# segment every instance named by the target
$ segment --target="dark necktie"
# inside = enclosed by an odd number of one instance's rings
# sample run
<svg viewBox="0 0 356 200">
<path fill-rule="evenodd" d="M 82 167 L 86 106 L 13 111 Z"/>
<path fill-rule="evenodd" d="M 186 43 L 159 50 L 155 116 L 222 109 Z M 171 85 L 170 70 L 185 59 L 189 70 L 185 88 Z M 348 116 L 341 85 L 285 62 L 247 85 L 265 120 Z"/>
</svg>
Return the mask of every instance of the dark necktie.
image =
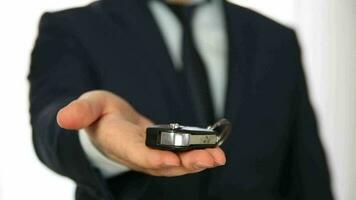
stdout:
<svg viewBox="0 0 356 200">
<path fill-rule="evenodd" d="M 182 55 L 183 71 L 185 79 L 187 83 L 189 93 L 192 99 L 193 104 L 198 120 L 199 125 L 204 126 L 211 124 L 215 121 L 215 117 L 209 83 L 207 75 L 206 68 L 202 59 L 194 43 L 192 28 L 192 20 L 194 16 L 194 12 L 197 6 L 202 4 L 194 5 L 177 5 L 167 4 L 169 8 L 173 11 L 179 20 L 182 26 L 183 34 Z"/>
</svg>

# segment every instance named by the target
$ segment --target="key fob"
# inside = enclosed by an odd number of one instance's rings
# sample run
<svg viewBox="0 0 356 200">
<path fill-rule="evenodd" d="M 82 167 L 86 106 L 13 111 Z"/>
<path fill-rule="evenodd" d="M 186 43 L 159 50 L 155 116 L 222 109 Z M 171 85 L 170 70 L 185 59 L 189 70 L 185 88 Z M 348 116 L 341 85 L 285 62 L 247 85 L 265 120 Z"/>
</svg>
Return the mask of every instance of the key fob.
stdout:
<svg viewBox="0 0 356 200">
<path fill-rule="evenodd" d="M 231 123 L 225 119 L 221 119 L 213 125 L 206 128 L 195 127 L 189 126 L 183 126 L 176 123 L 167 124 L 161 125 L 156 125 L 146 128 L 146 146 L 157 149 L 166 150 L 177 152 L 180 151 L 185 151 L 193 149 L 197 149 L 212 148 L 219 146 L 225 141 L 230 132 L 231 128 Z"/>
</svg>

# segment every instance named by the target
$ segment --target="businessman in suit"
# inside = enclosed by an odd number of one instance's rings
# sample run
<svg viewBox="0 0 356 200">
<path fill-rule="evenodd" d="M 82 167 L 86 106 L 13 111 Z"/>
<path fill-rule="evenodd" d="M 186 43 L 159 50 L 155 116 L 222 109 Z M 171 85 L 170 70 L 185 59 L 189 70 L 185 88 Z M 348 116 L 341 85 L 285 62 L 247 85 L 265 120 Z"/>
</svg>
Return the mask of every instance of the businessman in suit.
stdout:
<svg viewBox="0 0 356 200">
<path fill-rule="evenodd" d="M 296 37 L 293 31 L 271 20 L 252 11 L 221 0 L 170 0 L 101 0 L 84 7 L 46 14 L 41 19 L 38 38 L 33 51 L 29 77 L 30 85 L 30 108 L 35 150 L 41 161 L 54 171 L 74 180 L 77 184 L 76 199 L 286 199 L 327 200 L 332 199 L 329 176 L 324 154 L 318 135 L 315 118 L 309 101 L 300 59 L 300 53 Z M 166 123 L 177 122 L 188 125 L 206 126 L 222 116 L 228 119 L 233 123 L 232 133 L 222 147 L 178 153 L 151 149 L 145 146 L 145 128 L 155 123 Z"/>
</svg>

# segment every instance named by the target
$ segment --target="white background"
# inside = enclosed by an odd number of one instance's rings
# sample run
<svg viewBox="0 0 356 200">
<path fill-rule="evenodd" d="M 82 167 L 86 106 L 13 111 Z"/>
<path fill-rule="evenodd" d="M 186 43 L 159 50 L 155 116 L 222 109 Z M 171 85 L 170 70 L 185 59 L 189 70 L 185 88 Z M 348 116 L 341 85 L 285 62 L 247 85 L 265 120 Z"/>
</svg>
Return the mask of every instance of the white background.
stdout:
<svg viewBox="0 0 356 200">
<path fill-rule="evenodd" d="M 322 139 L 327 152 L 333 179 L 333 189 L 338 200 L 356 200 L 356 120 L 356 21 L 356 1 L 351 0 L 235 0 L 233 1 L 259 11 L 286 25 L 293 27 L 297 30 L 304 52 L 304 60 L 313 102 L 319 118 Z M 29 57 L 37 31 L 38 19 L 43 12 L 67 8 L 87 4 L 90 0 L 36 0 L 28 1 L 12 0 L 10 1 L 1 1 L 0 12 L 0 121 L 1 128 L 0 135 L 0 200 L 34 199 L 43 200 L 49 199 L 54 200 L 73 199 L 74 184 L 70 180 L 56 175 L 43 166 L 36 157 L 32 148 L 28 111 L 28 84 L 26 80 L 29 63 Z"/>
</svg>

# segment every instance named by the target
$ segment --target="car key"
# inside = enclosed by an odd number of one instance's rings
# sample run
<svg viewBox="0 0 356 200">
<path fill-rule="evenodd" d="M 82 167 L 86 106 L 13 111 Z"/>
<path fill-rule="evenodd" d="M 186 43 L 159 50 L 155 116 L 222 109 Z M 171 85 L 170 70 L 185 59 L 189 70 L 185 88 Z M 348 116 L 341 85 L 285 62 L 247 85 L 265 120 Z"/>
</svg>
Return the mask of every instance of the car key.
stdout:
<svg viewBox="0 0 356 200">
<path fill-rule="evenodd" d="M 197 149 L 212 148 L 219 146 L 226 140 L 231 130 L 231 123 L 226 119 L 221 119 L 213 125 L 206 128 L 179 125 L 178 123 L 174 123 L 162 125 L 155 125 L 151 126 L 146 129 L 146 146 L 157 149 L 173 151 L 185 151 L 193 149 Z"/>
</svg>

